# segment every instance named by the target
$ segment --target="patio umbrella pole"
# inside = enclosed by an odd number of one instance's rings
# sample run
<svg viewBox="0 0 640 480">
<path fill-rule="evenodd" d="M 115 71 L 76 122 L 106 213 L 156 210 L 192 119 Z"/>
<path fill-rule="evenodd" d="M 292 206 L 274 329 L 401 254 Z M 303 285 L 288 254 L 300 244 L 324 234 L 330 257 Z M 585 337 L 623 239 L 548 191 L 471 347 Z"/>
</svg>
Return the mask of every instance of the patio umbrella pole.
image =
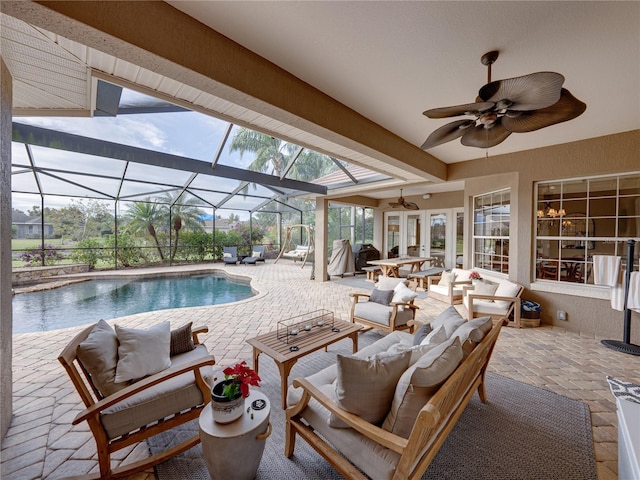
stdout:
<svg viewBox="0 0 640 480">
<path fill-rule="evenodd" d="M 624 305 L 624 324 L 623 341 L 611 340 L 602 340 L 601 343 L 607 347 L 624 353 L 640 356 L 640 346 L 630 343 L 631 331 L 631 310 L 628 306 L 628 301 L 630 286 L 630 282 L 631 272 L 633 268 L 634 252 L 636 241 L 629 239 L 627 242 L 628 247 L 627 252 L 627 268 L 625 276 Z"/>
</svg>

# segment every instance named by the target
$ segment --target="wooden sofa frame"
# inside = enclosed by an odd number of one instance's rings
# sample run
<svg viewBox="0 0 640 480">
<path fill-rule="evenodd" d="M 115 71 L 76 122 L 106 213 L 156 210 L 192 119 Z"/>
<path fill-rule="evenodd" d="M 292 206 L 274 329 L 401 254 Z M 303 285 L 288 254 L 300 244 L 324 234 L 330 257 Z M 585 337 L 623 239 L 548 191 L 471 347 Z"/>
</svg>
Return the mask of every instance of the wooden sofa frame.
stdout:
<svg viewBox="0 0 640 480">
<path fill-rule="evenodd" d="M 203 408 L 210 402 L 211 396 L 210 387 L 203 378 L 200 372 L 201 367 L 216 364 L 213 356 L 193 361 L 180 367 L 170 368 L 145 378 L 113 394 L 103 398 L 99 391 L 91 381 L 91 376 L 79 360 L 76 353 L 78 347 L 88 336 L 95 325 L 91 325 L 83 330 L 67 345 L 58 358 L 71 379 L 86 408 L 76 416 L 71 424 L 76 425 L 86 420 L 96 442 L 99 467 L 99 473 L 73 477 L 75 479 L 110 479 L 126 477 L 167 460 L 191 448 L 200 442 L 198 433 L 171 448 L 141 460 L 111 469 L 111 455 L 117 451 L 189 421 L 198 418 Z M 190 371 L 194 373 L 195 380 L 205 402 L 188 410 L 176 413 L 170 417 L 162 419 L 128 434 L 110 440 L 100 420 L 101 412 L 126 399 L 148 388 Z M 207 326 L 192 329 L 194 343 L 199 345 L 198 334 L 209 332 Z"/>
<path fill-rule="evenodd" d="M 294 454 L 296 435 L 300 435 L 342 475 L 347 479 L 368 480 L 365 475 L 320 437 L 310 425 L 303 421 L 302 414 L 312 397 L 341 420 L 366 437 L 391 450 L 398 453 L 400 457 L 392 480 L 419 480 L 434 458 L 464 410 L 476 390 L 482 403 L 486 403 L 485 379 L 486 369 L 502 326 L 507 319 L 503 318 L 495 323 L 490 331 L 423 407 L 419 413 L 409 437 L 403 438 L 367 422 L 361 418 L 342 409 L 330 398 L 305 379 L 295 379 L 292 386 L 303 388 L 301 401 L 286 410 L 285 456 L 290 457 Z"/>
</svg>

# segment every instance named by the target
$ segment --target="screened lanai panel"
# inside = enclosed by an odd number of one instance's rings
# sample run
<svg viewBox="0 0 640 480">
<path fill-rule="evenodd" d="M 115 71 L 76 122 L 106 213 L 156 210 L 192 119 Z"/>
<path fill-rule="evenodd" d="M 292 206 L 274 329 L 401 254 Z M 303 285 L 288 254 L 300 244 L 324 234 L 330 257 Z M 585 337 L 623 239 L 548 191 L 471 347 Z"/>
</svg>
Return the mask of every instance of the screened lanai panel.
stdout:
<svg viewBox="0 0 640 480">
<path fill-rule="evenodd" d="M 85 173 L 93 175 L 101 175 L 113 177 L 118 179 L 122 176 L 126 162 L 120 160 L 55 149 L 36 146 L 30 146 L 36 167 L 50 169 L 58 172 L 64 171 L 72 173 Z"/>
<path fill-rule="evenodd" d="M 227 193 L 234 191 L 239 186 L 241 182 L 237 180 L 221 177 L 216 177 L 208 175 L 199 174 L 189 186 L 192 189 L 199 189 Z"/>
<path fill-rule="evenodd" d="M 95 187 L 99 186 L 98 181 L 101 179 L 91 178 L 91 188 L 95 190 L 91 190 L 81 185 L 88 184 L 86 176 L 69 175 L 67 174 L 64 176 L 77 184 L 72 184 L 66 181 L 44 174 L 39 174 L 38 178 L 46 195 L 65 195 L 71 197 L 83 197 L 101 199 L 109 199 L 110 197 L 105 193 L 96 191 Z"/>
<path fill-rule="evenodd" d="M 12 164 L 18 165 L 22 165 L 24 166 L 29 165 L 29 161 L 26 149 L 24 144 L 15 142 L 12 142 L 11 146 Z"/>
<path fill-rule="evenodd" d="M 208 203 L 208 207 L 214 207 L 220 204 L 228 195 L 228 193 L 214 192 L 204 190 L 189 188 L 189 192 L 198 197 L 199 197 Z"/>
<path fill-rule="evenodd" d="M 138 181 L 161 184 L 177 187 L 183 187 L 191 176 L 191 172 L 149 165 L 130 162 L 125 175 L 125 179 L 131 181 Z"/>
<path fill-rule="evenodd" d="M 224 204 L 224 208 L 233 209 L 252 210 L 253 209 L 264 202 L 265 200 L 264 198 L 249 196 L 245 196 L 241 194 L 237 194 L 227 202 Z"/>
<path fill-rule="evenodd" d="M 124 181 L 121 188 L 119 198 L 123 199 L 138 200 L 142 200 L 148 197 L 154 198 L 162 195 L 163 193 L 177 191 L 181 187 L 173 187 L 161 185 L 144 183 L 133 181 Z"/>
<path fill-rule="evenodd" d="M 14 192 L 18 192 L 39 194 L 38 187 L 33 172 L 30 170 L 26 170 L 21 167 L 12 167 L 11 187 Z"/>
</svg>

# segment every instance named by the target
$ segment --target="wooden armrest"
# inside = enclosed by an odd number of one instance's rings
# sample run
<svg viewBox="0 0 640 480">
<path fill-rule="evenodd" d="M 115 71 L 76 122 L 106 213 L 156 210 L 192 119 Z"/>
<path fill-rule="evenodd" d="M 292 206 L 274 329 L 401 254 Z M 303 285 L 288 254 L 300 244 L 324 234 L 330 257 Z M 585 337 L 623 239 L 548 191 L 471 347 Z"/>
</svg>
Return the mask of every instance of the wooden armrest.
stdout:
<svg viewBox="0 0 640 480">
<path fill-rule="evenodd" d="M 427 279 L 428 285 L 435 283 L 437 284 L 441 279 L 443 277 L 440 275 L 431 275 L 433 276 L 428 276 Z"/>
<path fill-rule="evenodd" d="M 411 327 L 412 330 L 410 331 L 416 331 L 421 327 L 425 324 L 424 323 L 414 319 L 407 321 L 407 326 Z"/>
<path fill-rule="evenodd" d="M 482 299 L 503 301 L 507 301 L 511 302 L 515 301 L 518 303 L 521 301 L 520 297 L 497 296 L 493 295 L 487 295 L 475 294 L 471 292 L 468 294 L 469 300 L 476 299 Z"/>
<path fill-rule="evenodd" d="M 305 378 L 298 378 L 293 381 L 293 387 L 300 387 L 329 411 L 342 421 L 368 438 L 385 447 L 401 455 L 408 444 L 408 440 L 385 430 L 364 420 L 360 417 L 344 410 L 334 401 L 322 392 Z M 296 406 L 290 408 L 295 408 Z"/>
<path fill-rule="evenodd" d="M 192 335 L 194 343 L 195 344 L 200 344 L 198 337 L 199 334 L 203 334 L 208 333 L 209 329 L 205 326 L 201 326 L 193 328 L 192 329 Z"/>
<path fill-rule="evenodd" d="M 99 415 L 100 412 L 133 395 L 184 373 L 195 370 L 208 365 L 214 365 L 215 361 L 214 357 L 210 355 L 208 357 L 194 360 L 180 367 L 170 368 L 149 376 L 101 400 L 78 414 L 71 424 L 75 425 L 84 421 L 91 417 Z"/>
<path fill-rule="evenodd" d="M 349 295 L 354 298 L 355 302 L 359 301 L 359 297 L 363 297 L 370 298 L 370 294 L 356 293 L 350 293 Z"/>
<path fill-rule="evenodd" d="M 472 280 L 462 280 L 458 281 L 455 281 L 451 282 L 451 285 L 472 285 Z"/>
</svg>

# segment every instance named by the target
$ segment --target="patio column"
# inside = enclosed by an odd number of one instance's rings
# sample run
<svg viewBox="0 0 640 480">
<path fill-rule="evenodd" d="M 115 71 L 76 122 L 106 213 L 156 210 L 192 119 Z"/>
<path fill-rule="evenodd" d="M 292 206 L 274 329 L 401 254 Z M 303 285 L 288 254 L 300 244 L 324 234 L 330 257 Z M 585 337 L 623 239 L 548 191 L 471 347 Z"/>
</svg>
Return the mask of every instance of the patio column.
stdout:
<svg viewBox="0 0 640 480">
<path fill-rule="evenodd" d="M 12 277 L 11 248 L 1 248 L 0 253 L 0 438 L 4 438 L 10 424 L 12 413 Z M 11 245 L 11 153 L 12 131 L 12 78 L 1 56 L 0 58 L 0 243 L 5 247 Z"/>
<path fill-rule="evenodd" d="M 321 282 L 327 281 L 327 269 L 328 261 L 327 254 L 328 250 L 327 246 L 328 238 L 328 209 L 329 203 L 327 199 L 320 197 L 316 198 L 316 220 L 315 233 L 314 268 L 315 280 Z"/>
</svg>

